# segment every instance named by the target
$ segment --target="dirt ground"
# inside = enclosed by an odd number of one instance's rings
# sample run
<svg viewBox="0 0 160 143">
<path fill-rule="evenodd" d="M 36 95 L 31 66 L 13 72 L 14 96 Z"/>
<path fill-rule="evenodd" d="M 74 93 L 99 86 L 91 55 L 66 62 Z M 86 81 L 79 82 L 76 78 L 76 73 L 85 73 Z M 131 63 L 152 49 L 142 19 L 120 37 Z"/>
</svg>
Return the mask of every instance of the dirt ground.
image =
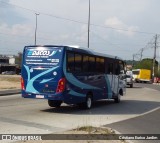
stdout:
<svg viewBox="0 0 160 143">
<path fill-rule="evenodd" d="M 21 88 L 20 79 L 20 75 L 0 75 L 0 90 L 13 89 L 20 89 Z"/>
</svg>

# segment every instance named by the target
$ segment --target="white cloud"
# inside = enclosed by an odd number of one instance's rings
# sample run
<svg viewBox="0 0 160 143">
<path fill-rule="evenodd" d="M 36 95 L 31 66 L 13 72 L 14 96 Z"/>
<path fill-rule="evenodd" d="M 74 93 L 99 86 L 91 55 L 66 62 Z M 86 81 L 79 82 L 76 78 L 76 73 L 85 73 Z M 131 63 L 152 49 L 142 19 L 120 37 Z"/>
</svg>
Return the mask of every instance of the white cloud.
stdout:
<svg viewBox="0 0 160 143">
<path fill-rule="evenodd" d="M 18 51 L 21 51 L 22 53 L 22 50 L 25 45 L 29 45 L 34 43 L 34 31 L 33 27 L 27 24 L 15 24 L 11 26 L 10 26 L 6 23 L 1 23 L 0 26 L 0 37 L 1 35 L 0 44 L 4 48 L 0 48 L 0 53 L 11 54 L 17 54 Z"/>
<path fill-rule="evenodd" d="M 7 25 L 9 24 L 3 23 L 1 24 L 0 25 L 0 31 L 5 34 L 5 33 L 8 34 L 20 36 L 32 36 L 33 34 L 33 27 L 31 25 L 25 24 L 15 24 L 11 26 Z"/>
<path fill-rule="evenodd" d="M 14 25 L 13 25 L 11 29 L 13 34 L 17 34 L 20 35 L 18 34 L 23 35 L 33 35 L 33 31 L 34 31 L 32 26 L 27 24 L 16 24 Z"/>
<path fill-rule="evenodd" d="M 112 17 L 108 18 L 105 22 L 105 25 L 109 27 L 111 27 L 117 29 L 116 31 L 127 36 L 133 36 L 135 32 L 133 32 L 138 30 L 138 27 L 136 26 L 130 26 L 126 24 L 120 20 L 116 17 Z"/>
</svg>

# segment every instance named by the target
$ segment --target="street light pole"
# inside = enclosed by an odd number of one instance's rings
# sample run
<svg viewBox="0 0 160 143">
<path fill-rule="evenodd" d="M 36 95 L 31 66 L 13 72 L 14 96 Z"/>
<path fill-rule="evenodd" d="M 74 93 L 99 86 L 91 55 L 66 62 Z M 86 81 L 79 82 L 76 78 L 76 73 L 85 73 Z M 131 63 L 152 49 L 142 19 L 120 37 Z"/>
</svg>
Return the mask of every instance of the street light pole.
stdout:
<svg viewBox="0 0 160 143">
<path fill-rule="evenodd" d="M 89 49 L 90 37 L 90 0 L 89 1 L 89 9 L 88 22 L 88 47 Z"/>
<path fill-rule="evenodd" d="M 39 14 L 40 13 L 35 13 L 36 17 L 36 21 L 35 34 L 35 46 L 36 44 L 36 40 L 37 28 L 37 17 Z"/>
</svg>

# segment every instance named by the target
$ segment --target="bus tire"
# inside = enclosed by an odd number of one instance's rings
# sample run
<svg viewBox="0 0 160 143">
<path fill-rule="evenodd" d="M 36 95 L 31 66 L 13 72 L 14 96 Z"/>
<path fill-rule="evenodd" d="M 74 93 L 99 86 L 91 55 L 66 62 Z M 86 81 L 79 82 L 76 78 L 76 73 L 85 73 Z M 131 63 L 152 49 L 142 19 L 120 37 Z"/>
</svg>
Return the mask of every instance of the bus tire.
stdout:
<svg viewBox="0 0 160 143">
<path fill-rule="evenodd" d="M 133 84 L 132 85 L 131 83 L 130 88 L 133 88 Z"/>
<path fill-rule="evenodd" d="M 84 104 L 85 109 L 90 109 L 92 106 L 92 96 L 91 95 L 87 95 L 86 100 L 86 102 Z"/>
<path fill-rule="evenodd" d="M 49 100 L 48 101 L 48 105 L 51 107 L 56 107 L 57 108 L 61 106 L 62 102 L 62 101 Z"/>
<path fill-rule="evenodd" d="M 119 93 L 115 99 L 114 97 L 114 102 L 116 103 L 120 103 L 121 99 L 121 95 Z"/>
</svg>

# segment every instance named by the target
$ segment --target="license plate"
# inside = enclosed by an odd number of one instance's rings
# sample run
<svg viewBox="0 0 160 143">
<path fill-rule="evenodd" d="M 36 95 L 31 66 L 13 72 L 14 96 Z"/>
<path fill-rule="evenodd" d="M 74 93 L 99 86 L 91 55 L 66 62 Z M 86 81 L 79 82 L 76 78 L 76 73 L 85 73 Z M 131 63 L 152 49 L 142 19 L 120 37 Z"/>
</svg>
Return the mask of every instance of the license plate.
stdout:
<svg viewBox="0 0 160 143">
<path fill-rule="evenodd" d="M 36 98 L 40 98 L 40 99 L 44 98 L 44 95 L 36 95 Z"/>
</svg>

